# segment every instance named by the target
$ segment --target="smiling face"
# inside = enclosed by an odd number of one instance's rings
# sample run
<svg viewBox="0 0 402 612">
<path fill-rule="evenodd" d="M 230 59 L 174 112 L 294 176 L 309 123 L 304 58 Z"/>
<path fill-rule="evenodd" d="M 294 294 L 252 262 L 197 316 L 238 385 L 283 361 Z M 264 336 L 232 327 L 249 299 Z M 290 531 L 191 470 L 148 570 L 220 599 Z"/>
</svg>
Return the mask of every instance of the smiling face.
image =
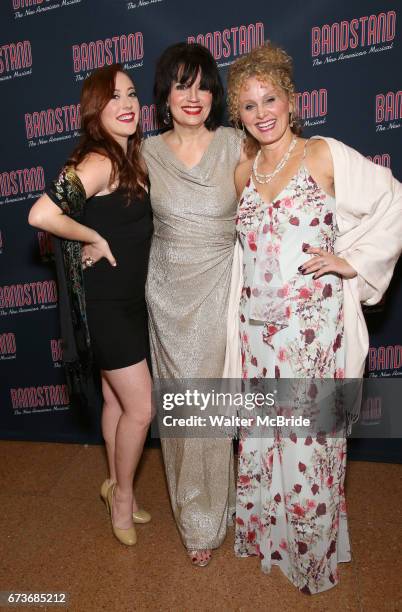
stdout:
<svg viewBox="0 0 402 612">
<path fill-rule="evenodd" d="M 188 83 L 181 84 L 180 82 L 172 83 L 170 93 L 167 100 L 171 115 L 174 122 L 180 125 L 190 127 L 198 127 L 204 124 L 210 114 L 212 103 L 212 96 L 211 92 L 200 87 L 201 79 L 201 75 L 199 72 L 192 86 Z"/>
<path fill-rule="evenodd" d="M 103 126 L 112 137 L 123 146 L 126 146 L 128 137 L 135 133 L 138 124 L 140 109 L 138 100 L 133 83 L 129 77 L 124 73 L 118 72 L 115 79 L 115 88 L 113 96 L 104 108 L 100 115 L 101 121 Z"/>
<path fill-rule="evenodd" d="M 240 118 L 248 132 L 259 142 L 261 146 L 272 144 L 289 137 L 291 132 L 289 124 L 289 114 L 293 109 L 293 105 L 290 101 L 286 92 L 271 82 L 272 81 L 263 82 L 254 77 L 250 77 L 245 82 L 240 91 L 239 98 L 239 112 Z"/>
</svg>

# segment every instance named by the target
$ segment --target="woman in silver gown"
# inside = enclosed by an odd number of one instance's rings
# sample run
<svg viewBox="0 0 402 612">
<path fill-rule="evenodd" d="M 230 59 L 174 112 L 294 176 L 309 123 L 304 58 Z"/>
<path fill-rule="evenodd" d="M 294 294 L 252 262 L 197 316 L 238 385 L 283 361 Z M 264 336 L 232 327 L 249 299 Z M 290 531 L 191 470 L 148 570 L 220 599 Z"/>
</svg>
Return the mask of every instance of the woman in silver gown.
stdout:
<svg viewBox="0 0 402 612">
<path fill-rule="evenodd" d="M 223 90 L 215 61 L 205 47 L 195 44 L 180 43 L 167 48 L 158 62 L 155 83 L 155 94 L 159 119 L 168 128 L 164 133 L 146 140 L 142 152 L 148 167 L 151 186 L 151 199 L 154 215 L 154 236 L 150 256 L 147 291 L 153 372 L 155 378 L 218 378 L 222 377 L 225 354 L 227 308 L 235 232 L 236 195 L 233 178 L 241 153 L 241 138 L 235 130 L 218 126 L 223 104 Z M 229 438 L 162 438 L 162 447 L 172 508 L 180 534 L 194 565 L 203 566 L 211 560 L 211 549 L 219 547 L 226 534 L 226 528 L 234 513 L 233 460 L 232 442 Z"/>
</svg>

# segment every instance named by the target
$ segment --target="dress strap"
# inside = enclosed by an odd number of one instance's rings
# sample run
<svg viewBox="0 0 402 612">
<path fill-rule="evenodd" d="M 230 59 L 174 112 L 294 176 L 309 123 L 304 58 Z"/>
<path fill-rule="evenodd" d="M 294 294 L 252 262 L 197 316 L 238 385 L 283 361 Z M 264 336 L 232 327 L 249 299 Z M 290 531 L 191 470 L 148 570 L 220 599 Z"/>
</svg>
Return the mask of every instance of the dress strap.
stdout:
<svg viewBox="0 0 402 612">
<path fill-rule="evenodd" d="M 304 160 L 306 156 L 307 148 L 308 142 L 309 144 L 310 139 L 307 139 L 304 145 L 303 154 L 302 159 Z"/>
</svg>

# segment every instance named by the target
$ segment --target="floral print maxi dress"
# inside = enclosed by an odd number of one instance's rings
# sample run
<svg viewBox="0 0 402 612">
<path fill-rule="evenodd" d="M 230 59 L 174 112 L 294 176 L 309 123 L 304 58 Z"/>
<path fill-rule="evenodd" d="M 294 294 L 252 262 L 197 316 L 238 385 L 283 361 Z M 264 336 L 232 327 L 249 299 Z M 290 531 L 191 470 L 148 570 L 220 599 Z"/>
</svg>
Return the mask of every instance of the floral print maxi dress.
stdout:
<svg viewBox="0 0 402 612">
<path fill-rule="evenodd" d="M 308 245 L 333 252 L 335 239 L 335 200 L 320 189 L 303 164 L 285 189 L 269 204 L 264 201 L 256 189 L 251 176 L 241 197 L 237 221 L 237 231 L 244 250 L 243 265 L 244 282 L 240 304 L 240 326 L 242 361 L 242 375 L 244 379 L 278 378 L 342 378 L 344 365 L 342 280 L 335 275 L 328 274 L 316 280 L 299 272 L 298 267 L 312 257 L 304 252 Z M 235 552 L 240 557 L 255 555 L 260 557 L 263 571 L 269 572 L 272 564 L 276 564 L 303 593 L 312 594 L 331 588 L 338 582 L 337 562 L 350 560 L 344 492 L 346 441 L 344 437 L 309 436 L 298 438 L 296 430 L 286 437 L 277 432 L 270 437 L 247 437 L 247 429 L 240 434 L 236 521 Z M 276 280 L 281 283 L 277 301 L 263 320 L 253 320 L 253 298 L 258 274 L 266 284 L 265 290 L 269 300 L 269 284 Z"/>
</svg>

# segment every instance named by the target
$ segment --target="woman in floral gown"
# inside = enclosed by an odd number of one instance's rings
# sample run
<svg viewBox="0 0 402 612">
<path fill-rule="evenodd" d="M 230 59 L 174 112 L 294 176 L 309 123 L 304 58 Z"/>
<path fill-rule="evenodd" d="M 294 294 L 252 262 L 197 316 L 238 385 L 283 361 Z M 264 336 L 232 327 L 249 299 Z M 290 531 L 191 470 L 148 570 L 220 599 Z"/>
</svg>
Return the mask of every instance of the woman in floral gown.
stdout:
<svg viewBox="0 0 402 612">
<path fill-rule="evenodd" d="M 245 128 L 248 159 L 236 168 L 235 183 L 240 200 L 237 218 L 237 232 L 243 258 L 241 292 L 238 312 L 242 378 L 255 382 L 260 379 L 303 379 L 317 392 L 316 380 L 344 378 L 348 343 L 345 338 L 345 312 L 349 306 L 344 294 L 346 283 L 357 283 L 361 289 L 367 286 L 367 277 L 362 273 L 359 258 L 351 248 L 347 258 L 335 255 L 340 212 L 338 204 L 338 186 L 334 180 L 334 165 L 339 163 L 339 148 L 343 147 L 356 165 L 370 163 L 340 142 L 316 138 L 303 140 L 294 118 L 294 88 L 291 59 L 283 50 L 268 44 L 235 61 L 230 70 L 228 83 L 229 107 L 232 120 Z M 268 572 L 275 563 L 303 593 L 312 594 L 328 589 L 338 582 L 338 562 L 351 560 L 344 493 L 346 442 L 344 432 L 333 436 L 311 431 L 311 435 L 300 435 L 296 427 L 284 434 L 277 430 L 262 436 L 254 436 L 245 428 L 240 434 L 235 551 L 237 556 L 259 555 L 263 570 Z M 388 282 L 401 247 L 401 241 L 395 233 L 390 249 Z M 397 205 L 400 215 L 401 201 L 399 185 Z"/>
</svg>

